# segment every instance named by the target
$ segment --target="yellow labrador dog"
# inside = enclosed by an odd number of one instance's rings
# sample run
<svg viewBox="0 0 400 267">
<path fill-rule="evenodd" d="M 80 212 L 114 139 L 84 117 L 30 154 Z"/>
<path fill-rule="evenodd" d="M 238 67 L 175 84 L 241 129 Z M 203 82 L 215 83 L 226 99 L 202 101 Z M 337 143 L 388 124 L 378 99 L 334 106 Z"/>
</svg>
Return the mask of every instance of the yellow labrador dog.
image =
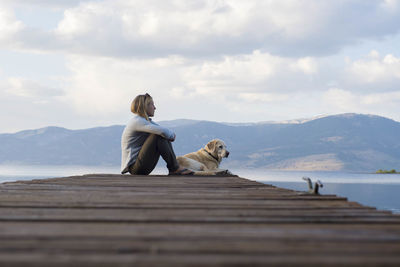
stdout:
<svg viewBox="0 0 400 267">
<path fill-rule="evenodd" d="M 184 167 L 193 171 L 195 175 L 202 175 L 206 176 L 211 175 L 232 175 L 231 171 L 224 169 L 219 169 L 220 161 L 221 163 L 222 158 L 226 158 L 229 156 L 229 152 L 226 148 L 225 144 L 222 140 L 214 139 L 207 143 L 204 148 L 198 150 L 198 151 L 187 154 L 186 155 L 177 157 L 177 160 L 180 166 Z"/>
</svg>

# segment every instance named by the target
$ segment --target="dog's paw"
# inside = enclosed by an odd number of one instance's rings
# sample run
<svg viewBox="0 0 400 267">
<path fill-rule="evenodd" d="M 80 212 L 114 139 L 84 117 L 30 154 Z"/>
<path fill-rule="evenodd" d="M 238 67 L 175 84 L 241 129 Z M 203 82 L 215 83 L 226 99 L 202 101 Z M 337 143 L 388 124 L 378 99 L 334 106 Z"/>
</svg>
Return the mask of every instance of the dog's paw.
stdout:
<svg viewBox="0 0 400 267">
<path fill-rule="evenodd" d="M 227 170 L 218 170 L 220 171 L 216 171 L 215 174 L 215 175 L 219 176 L 223 176 L 226 175 Z"/>
<path fill-rule="evenodd" d="M 216 171 L 216 175 L 221 176 L 237 176 L 235 175 L 228 170 L 222 170 L 217 172 Z"/>
<path fill-rule="evenodd" d="M 227 174 L 225 175 L 229 176 L 238 177 L 238 175 L 234 174 L 228 170 L 227 169 Z"/>
</svg>

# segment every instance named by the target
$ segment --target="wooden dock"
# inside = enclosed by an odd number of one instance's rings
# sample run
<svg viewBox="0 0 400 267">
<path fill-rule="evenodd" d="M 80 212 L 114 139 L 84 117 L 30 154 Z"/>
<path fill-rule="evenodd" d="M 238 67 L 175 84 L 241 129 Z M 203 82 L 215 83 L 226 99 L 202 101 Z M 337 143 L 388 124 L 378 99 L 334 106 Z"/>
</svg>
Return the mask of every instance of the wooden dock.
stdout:
<svg viewBox="0 0 400 267">
<path fill-rule="evenodd" d="M 196 177 L 138 176 L 98 174 L 0 184 L 0 266 L 273 266 L 400 266 L 400 216 L 348 201 L 344 198 L 326 195 L 318 196 L 275 187 L 237 177 Z"/>
</svg>

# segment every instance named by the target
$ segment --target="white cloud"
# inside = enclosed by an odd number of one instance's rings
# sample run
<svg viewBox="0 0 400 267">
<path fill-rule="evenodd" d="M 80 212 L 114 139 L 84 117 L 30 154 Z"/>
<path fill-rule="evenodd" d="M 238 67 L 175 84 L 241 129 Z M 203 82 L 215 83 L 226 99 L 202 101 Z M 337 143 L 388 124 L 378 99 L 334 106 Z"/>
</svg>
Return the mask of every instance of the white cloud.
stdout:
<svg viewBox="0 0 400 267">
<path fill-rule="evenodd" d="M 185 99 L 195 99 L 196 95 L 196 93 L 194 89 L 193 88 L 183 87 L 183 85 L 179 87 L 175 87 L 171 89 L 170 94 L 171 97 L 178 100 Z"/>
<path fill-rule="evenodd" d="M 382 1 L 319 1 L 315 0 L 285 1 L 200 0 L 196 1 L 177 0 L 169 1 L 109 0 L 95 1 L 5 0 L 0 6 L 0 52 L 18 51 L 18 60 L 14 60 L 17 53 L 7 55 L 7 60 L 2 63 L 1 106 L 11 107 L 4 98 L 32 108 L 44 106 L 66 110 L 83 121 L 97 122 L 102 126 L 106 122 L 119 123 L 121 118 L 129 115 L 129 103 L 136 94 L 147 92 L 155 96 L 158 119 L 186 118 L 236 121 L 288 119 L 341 112 L 362 112 L 383 114 L 399 114 L 400 58 L 390 40 L 400 40 L 399 36 L 385 39 L 397 33 L 400 20 L 399 1 L 390 0 Z M 373 46 L 358 52 L 359 43 L 370 43 L 382 40 L 384 46 Z M 45 28 L 46 20 L 35 21 L 36 14 L 52 14 L 51 23 Z M 353 54 L 346 54 L 342 48 L 353 44 Z M 45 119 L 48 110 L 39 111 L 36 115 Z M 42 12 L 26 12 L 36 3 L 35 10 L 46 9 Z M 35 59 L 23 56 L 35 52 Z M 40 57 L 45 52 L 47 60 Z M 49 74 L 52 65 L 55 71 Z M 58 59 L 50 60 L 56 54 Z M 75 121 L 65 116 L 65 120 Z M 21 18 L 28 14 L 30 18 Z"/>
<path fill-rule="evenodd" d="M 71 73 L 67 87 L 66 96 L 68 100 L 80 114 L 92 115 L 99 114 L 123 114 L 133 97 L 138 94 L 146 92 L 157 95 L 157 104 L 167 107 L 171 100 L 183 105 L 195 102 L 208 102 L 209 106 L 218 104 L 218 108 L 233 106 L 242 101 L 263 103 L 282 102 L 288 98 L 288 92 L 292 91 L 285 80 L 280 84 L 280 77 L 290 78 L 290 83 L 297 84 L 298 90 L 302 80 L 308 80 L 309 65 L 316 64 L 312 58 L 298 59 L 282 58 L 257 51 L 249 55 L 232 57 L 226 57 L 219 61 L 197 60 L 191 60 L 176 56 L 152 59 L 122 59 L 76 56 L 68 56 L 68 68 Z M 199 111 L 192 107 L 190 113 L 194 114 Z M 175 106 L 178 114 L 179 106 Z M 316 70 L 312 70 L 314 76 Z"/>
<path fill-rule="evenodd" d="M 65 10 L 63 20 L 59 24 L 56 30 L 57 34 L 69 39 L 84 37 L 87 35 L 95 36 L 99 36 L 103 35 L 107 39 L 107 35 L 111 33 L 113 29 L 117 29 L 120 28 L 119 23 L 115 24 L 112 22 L 120 20 L 117 17 L 118 13 L 109 7 L 91 2 L 82 4 L 77 7 Z M 114 15 L 115 19 L 112 19 Z"/>
<path fill-rule="evenodd" d="M 22 30 L 24 27 L 23 23 L 17 20 L 12 10 L 11 9 L 0 6 L 0 43 L 2 42 L 6 42 L 13 39 L 15 34 Z"/>
<path fill-rule="evenodd" d="M 357 96 L 355 96 L 352 92 L 348 91 L 338 88 L 333 88 L 329 89 L 323 94 L 322 99 L 324 103 L 334 108 L 340 112 L 349 112 L 357 109 L 357 103 L 358 101 Z"/>
<path fill-rule="evenodd" d="M 352 112 L 372 114 L 378 114 L 389 117 L 395 117 L 397 116 L 400 103 L 400 91 L 387 92 L 381 93 L 373 93 L 353 92 L 338 88 L 332 88 L 322 93 L 322 102 L 330 113 L 342 113 Z"/>
<path fill-rule="evenodd" d="M 398 28 L 393 26 L 400 21 L 399 11 L 387 10 L 387 5 L 393 6 L 392 1 L 382 7 L 378 1 L 366 4 L 362 1 L 256 1 L 243 1 L 239 0 L 225 1 L 204 0 L 196 1 L 125 1 L 88 2 L 67 10 L 57 30 L 58 34 L 69 38 L 82 45 L 79 50 L 89 52 L 105 51 L 100 41 L 108 42 L 108 54 L 116 56 L 130 56 L 151 55 L 162 56 L 177 54 L 194 57 L 201 55 L 213 56 L 223 54 L 244 54 L 256 50 L 268 50 L 275 54 L 300 56 L 326 54 L 338 51 L 342 47 L 366 39 L 374 39 L 398 32 Z M 364 12 L 353 12 L 361 7 Z"/>
<path fill-rule="evenodd" d="M 157 59 L 129 59 L 125 60 L 119 59 L 76 56 L 72 56 L 68 58 L 68 67 L 71 72 L 71 76 L 69 80 L 69 88 L 66 94 L 68 99 L 80 113 L 89 115 L 100 114 L 115 114 L 126 111 L 133 97 L 144 92 L 157 92 L 158 95 L 169 95 L 169 91 L 173 88 L 178 87 L 180 81 L 179 76 L 179 69 L 181 65 L 185 64 L 184 59 L 177 57 L 172 57 Z"/>
<path fill-rule="evenodd" d="M 260 102 L 264 103 L 271 102 L 282 102 L 288 99 L 289 97 L 289 95 L 285 94 L 265 93 L 240 93 L 238 96 L 239 98 L 244 100 L 247 102 Z"/>
<path fill-rule="evenodd" d="M 74 1 L 75 6 L 68 5 L 57 28 L 52 31 L 30 28 L 17 38 L 9 35 L 9 41 L 19 42 L 26 49 L 38 49 L 46 51 L 64 51 L 74 54 L 104 55 L 114 57 L 165 57 L 176 54 L 191 58 L 202 57 L 210 58 L 226 55 L 248 54 L 255 50 L 266 51 L 275 55 L 301 57 L 332 54 L 344 47 L 361 41 L 381 38 L 398 33 L 399 15 L 400 11 L 395 1 L 380 1 L 366 2 L 361 0 L 349 1 L 325 1 L 311 0 L 293 1 L 289 0 L 275 1 L 254 0 L 250 1 L 235 0 L 227 1 L 205 0 L 191 1 L 177 0 L 163 1 L 151 0 L 147 1 L 129 0 L 103 0 L 103 1 Z M 51 1 L 43 0 L 39 2 L 44 8 L 51 6 Z M 32 5 L 33 1 L 27 1 L 26 6 Z M 59 6 L 67 5 L 63 0 Z M 17 5 L 22 5 L 23 1 L 19 1 Z"/>
<path fill-rule="evenodd" d="M 372 51 L 367 59 L 362 59 L 351 62 L 348 71 L 357 78 L 358 82 L 363 83 L 371 83 L 386 82 L 396 80 L 399 85 L 400 81 L 400 59 L 391 54 L 388 54 L 380 59 L 379 53 L 376 51 Z"/>
<path fill-rule="evenodd" d="M 70 116 L 74 113 L 61 101 L 62 97 L 62 91 L 46 86 L 39 82 L 19 77 L 7 77 L 2 75 L 0 82 L 0 104 L 2 111 L 0 114 L 0 121 L 2 125 L 1 132 L 12 132 L 26 129 L 43 127 L 51 125 L 58 125 L 62 126 L 67 124 L 72 125 L 78 123 L 76 117 Z"/>
<path fill-rule="evenodd" d="M 384 0 L 382 4 L 381 4 L 383 8 L 387 10 L 389 12 L 396 12 L 398 9 L 400 5 L 400 1 L 398 0 Z"/>
<path fill-rule="evenodd" d="M 31 6 L 38 7 L 38 6 L 52 8 L 62 8 L 71 7 L 75 6 L 81 2 L 83 1 L 81 0 L 55 0 L 57 1 L 51 0 L 2 0 L 2 4 L 5 5 L 15 6 L 19 7 L 23 6 L 23 7 L 27 6 Z M 102 1 L 100 0 L 89 0 L 92 1 Z"/>
<path fill-rule="evenodd" d="M 370 105 L 372 94 L 378 90 L 365 90 L 363 86 L 352 86 L 363 82 L 359 80 L 364 78 L 365 74 L 359 76 L 340 70 L 333 71 L 328 60 L 308 57 L 296 59 L 280 57 L 254 50 L 253 54 L 237 56 L 226 56 L 220 60 L 192 60 L 177 56 L 151 59 L 123 59 L 75 56 L 68 57 L 68 67 L 71 73 L 69 81 L 67 95 L 68 99 L 81 114 L 122 114 L 134 96 L 147 91 L 158 96 L 158 103 L 166 106 L 168 101 L 206 101 L 215 100 L 215 105 L 224 106 L 232 110 L 242 101 L 253 103 L 286 103 L 297 99 L 298 103 L 311 101 L 321 110 L 337 110 L 337 112 L 354 112 L 365 109 Z M 396 58 L 386 56 L 380 61 L 385 64 L 397 64 Z M 369 55 L 368 60 L 373 60 L 380 54 L 376 51 Z M 333 88 L 329 87 L 328 81 L 333 81 L 339 87 Z M 191 113 L 200 112 L 192 108 Z M 319 103 L 326 104 L 327 109 Z M 353 65 L 357 60 L 348 64 Z M 312 97 L 306 100 L 311 93 Z"/>
<path fill-rule="evenodd" d="M 200 94 L 218 95 L 234 93 L 258 93 L 285 92 L 292 91 L 309 86 L 313 89 L 315 87 L 310 85 L 310 75 L 317 73 L 318 69 L 316 60 L 311 58 L 305 58 L 295 59 L 280 57 L 254 50 L 253 54 L 236 56 L 226 56 L 220 61 L 207 61 L 187 68 L 184 73 L 184 79 L 187 83 L 188 87 L 195 88 L 196 92 Z M 263 97 L 259 99 L 270 99 Z"/>
<path fill-rule="evenodd" d="M 378 51 L 374 50 L 371 50 L 369 54 L 368 55 L 369 58 L 374 59 L 379 59 L 380 55 Z"/>
<path fill-rule="evenodd" d="M 36 99 L 39 102 L 48 101 L 44 99 L 49 99 L 49 98 L 63 95 L 63 91 L 59 89 L 55 88 L 51 88 L 47 86 L 43 85 L 38 82 L 24 78 L 18 77 L 9 77 L 5 83 L 4 81 L 1 86 L 3 90 L 2 91 L 7 94 L 19 97 Z"/>
<path fill-rule="evenodd" d="M 400 106 L 400 91 L 394 91 L 396 92 L 378 93 L 374 93 L 366 95 L 361 98 L 361 103 L 365 105 L 375 105 L 386 106 L 387 108 L 387 105 Z"/>
<path fill-rule="evenodd" d="M 295 70 L 299 70 L 305 73 L 306 74 L 313 74 L 317 73 L 318 69 L 318 67 L 317 60 L 313 58 L 309 57 L 304 57 L 306 58 L 301 58 L 299 59 L 295 62 L 289 66 Z"/>
</svg>

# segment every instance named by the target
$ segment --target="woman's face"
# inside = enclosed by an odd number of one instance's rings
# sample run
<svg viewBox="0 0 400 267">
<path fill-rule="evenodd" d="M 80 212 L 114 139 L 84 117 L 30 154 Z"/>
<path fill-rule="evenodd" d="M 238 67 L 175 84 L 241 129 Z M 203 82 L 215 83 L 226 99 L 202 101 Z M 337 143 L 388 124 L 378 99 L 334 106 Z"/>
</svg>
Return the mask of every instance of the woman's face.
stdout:
<svg viewBox="0 0 400 267">
<path fill-rule="evenodd" d="M 155 113 L 156 108 L 154 104 L 153 100 L 150 100 L 146 108 L 146 112 L 149 117 L 153 117 L 154 115 L 154 111 Z"/>
</svg>

